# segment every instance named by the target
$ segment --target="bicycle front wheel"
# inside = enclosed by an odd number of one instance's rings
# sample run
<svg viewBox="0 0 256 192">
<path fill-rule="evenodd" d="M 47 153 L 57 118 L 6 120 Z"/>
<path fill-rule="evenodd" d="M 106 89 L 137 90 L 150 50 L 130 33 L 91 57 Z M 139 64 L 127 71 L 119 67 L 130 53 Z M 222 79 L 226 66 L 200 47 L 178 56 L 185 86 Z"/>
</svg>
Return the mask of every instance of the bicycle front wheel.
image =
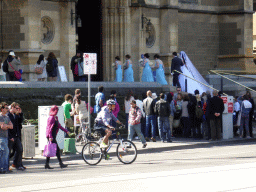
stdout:
<svg viewBox="0 0 256 192">
<path fill-rule="evenodd" d="M 128 140 L 124 140 L 126 141 L 123 141 L 118 144 L 116 153 L 118 158 L 121 162 L 125 164 L 129 164 L 133 163 L 136 159 L 137 155 L 137 149 L 134 143 Z"/>
<path fill-rule="evenodd" d="M 102 157 L 102 151 L 99 144 L 95 142 L 89 142 L 85 144 L 82 150 L 82 156 L 85 162 L 90 165 L 95 165 L 97 164 L 101 161 Z"/>
</svg>

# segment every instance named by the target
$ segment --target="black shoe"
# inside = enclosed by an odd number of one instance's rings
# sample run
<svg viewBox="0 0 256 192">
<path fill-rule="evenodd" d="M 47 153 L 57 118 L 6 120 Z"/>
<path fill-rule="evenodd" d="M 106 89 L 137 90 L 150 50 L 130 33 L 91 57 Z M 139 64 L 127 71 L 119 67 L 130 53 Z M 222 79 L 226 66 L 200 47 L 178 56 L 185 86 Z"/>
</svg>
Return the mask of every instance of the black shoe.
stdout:
<svg viewBox="0 0 256 192">
<path fill-rule="evenodd" d="M 50 168 L 49 164 L 46 164 L 45 167 L 45 169 L 55 169 L 51 167 Z"/>
<path fill-rule="evenodd" d="M 142 148 L 146 148 L 147 144 L 148 143 L 144 143 L 142 147 Z"/>
<path fill-rule="evenodd" d="M 66 168 L 68 165 L 61 163 L 60 164 L 60 168 Z"/>
<path fill-rule="evenodd" d="M 20 171 L 26 170 L 24 168 L 20 166 L 21 167 L 15 168 L 18 170 L 22 170 Z"/>
<path fill-rule="evenodd" d="M 150 140 L 150 139 L 146 137 L 145 140 L 149 142 Z"/>
</svg>

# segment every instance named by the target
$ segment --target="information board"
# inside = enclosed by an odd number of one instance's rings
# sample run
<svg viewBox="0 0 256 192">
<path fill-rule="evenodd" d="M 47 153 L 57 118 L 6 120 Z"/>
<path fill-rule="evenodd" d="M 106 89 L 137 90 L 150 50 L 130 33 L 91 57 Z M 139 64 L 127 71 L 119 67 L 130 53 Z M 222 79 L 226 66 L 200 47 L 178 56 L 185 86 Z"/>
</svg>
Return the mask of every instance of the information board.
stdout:
<svg viewBox="0 0 256 192">
<path fill-rule="evenodd" d="M 66 74 L 65 67 L 63 66 L 58 66 L 58 73 L 59 81 L 64 82 L 68 82 Z"/>
<path fill-rule="evenodd" d="M 85 53 L 83 54 L 84 62 L 84 74 L 97 74 L 97 53 Z"/>
</svg>

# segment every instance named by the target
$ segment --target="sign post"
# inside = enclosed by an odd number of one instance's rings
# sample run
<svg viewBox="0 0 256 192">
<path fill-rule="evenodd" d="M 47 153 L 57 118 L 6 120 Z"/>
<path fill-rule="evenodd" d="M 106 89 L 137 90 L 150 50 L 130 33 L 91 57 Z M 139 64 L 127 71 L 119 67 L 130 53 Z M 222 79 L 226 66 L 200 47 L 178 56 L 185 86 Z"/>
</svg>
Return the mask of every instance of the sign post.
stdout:
<svg viewBox="0 0 256 192">
<path fill-rule="evenodd" d="M 233 138 L 233 97 L 231 96 L 224 96 L 220 97 L 223 99 L 224 106 L 225 108 L 222 115 L 222 119 L 223 135 L 223 139 L 229 139 Z"/>
<path fill-rule="evenodd" d="M 97 54 L 95 53 L 85 53 L 83 54 L 84 60 L 84 74 L 87 74 L 88 76 L 88 118 L 89 128 L 91 128 L 90 116 L 91 100 L 90 95 L 91 97 L 91 74 L 97 74 Z"/>
</svg>

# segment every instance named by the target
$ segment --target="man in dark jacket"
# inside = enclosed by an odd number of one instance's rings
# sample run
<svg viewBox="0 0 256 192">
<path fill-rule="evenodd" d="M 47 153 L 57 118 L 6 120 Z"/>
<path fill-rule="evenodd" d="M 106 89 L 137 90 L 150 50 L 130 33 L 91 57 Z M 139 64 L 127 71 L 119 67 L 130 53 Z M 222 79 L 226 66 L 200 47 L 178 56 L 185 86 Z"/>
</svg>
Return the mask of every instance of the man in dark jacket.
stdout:
<svg viewBox="0 0 256 192">
<path fill-rule="evenodd" d="M 182 65 L 183 67 L 183 63 L 181 59 L 177 57 L 177 52 L 173 52 L 173 57 L 171 67 L 171 73 L 173 73 L 173 86 L 180 86 L 180 84 L 178 78 L 180 74 L 181 73 L 175 72 L 178 71 L 182 73 L 181 68 Z M 177 71 L 174 71 L 175 70 Z"/>
<path fill-rule="evenodd" d="M 79 81 L 79 77 L 78 72 L 77 70 L 77 75 L 75 71 L 76 65 L 78 65 L 79 61 L 82 60 L 82 53 L 81 51 L 77 51 L 75 56 L 73 56 L 71 60 L 71 64 L 70 64 L 73 75 L 74 81 Z"/>
<path fill-rule="evenodd" d="M 208 115 L 209 120 L 210 118 L 211 136 L 212 140 L 216 140 L 216 139 L 220 140 L 221 138 L 222 114 L 224 110 L 224 104 L 222 99 L 218 97 L 218 93 L 215 89 L 213 92 L 213 97 L 209 100 Z"/>
<path fill-rule="evenodd" d="M 166 101 L 164 99 L 165 96 L 162 92 L 160 95 L 160 100 L 156 102 L 155 108 L 155 112 L 157 116 L 158 124 L 159 135 L 162 142 L 164 142 L 165 138 L 166 133 L 167 135 L 167 139 L 166 137 L 167 142 L 172 142 L 171 139 L 170 126 L 169 122 L 170 110 L 170 104 Z"/>
<path fill-rule="evenodd" d="M 156 124 L 154 117 L 154 102 L 152 98 L 152 93 L 149 89 L 149 91 L 147 91 L 147 98 L 143 100 L 143 109 L 145 113 L 146 117 L 146 141 L 149 141 L 150 136 L 149 131 L 151 126 L 151 133 L 152 137 L 150 138 L 154 141 L 152 142 L 156 142 L 155 138 L 155 134 Z"/>
<path fill-rule="evenodd" d="M 8 130 L 9 143 L 9 147 L 10 153 L 12 149 L 13 150 L 14 156 L 14 158 L 12 166 L 16 168 L 18 170 L 23 170 L 27 168 L 23 166 L 22 161 L 23 147 L 21 141 L 21 133 L 23 118 L 23 114 L 19 104 L 14 102 L 14 103 L 11 104 L 11 109 L 9 113 L 8 112 L 8 117 L 9 117 L 13 125 L 13 129 L 12 130 Z M 11 153 L 10 156 L 12 156 Z"/>
</svg>

